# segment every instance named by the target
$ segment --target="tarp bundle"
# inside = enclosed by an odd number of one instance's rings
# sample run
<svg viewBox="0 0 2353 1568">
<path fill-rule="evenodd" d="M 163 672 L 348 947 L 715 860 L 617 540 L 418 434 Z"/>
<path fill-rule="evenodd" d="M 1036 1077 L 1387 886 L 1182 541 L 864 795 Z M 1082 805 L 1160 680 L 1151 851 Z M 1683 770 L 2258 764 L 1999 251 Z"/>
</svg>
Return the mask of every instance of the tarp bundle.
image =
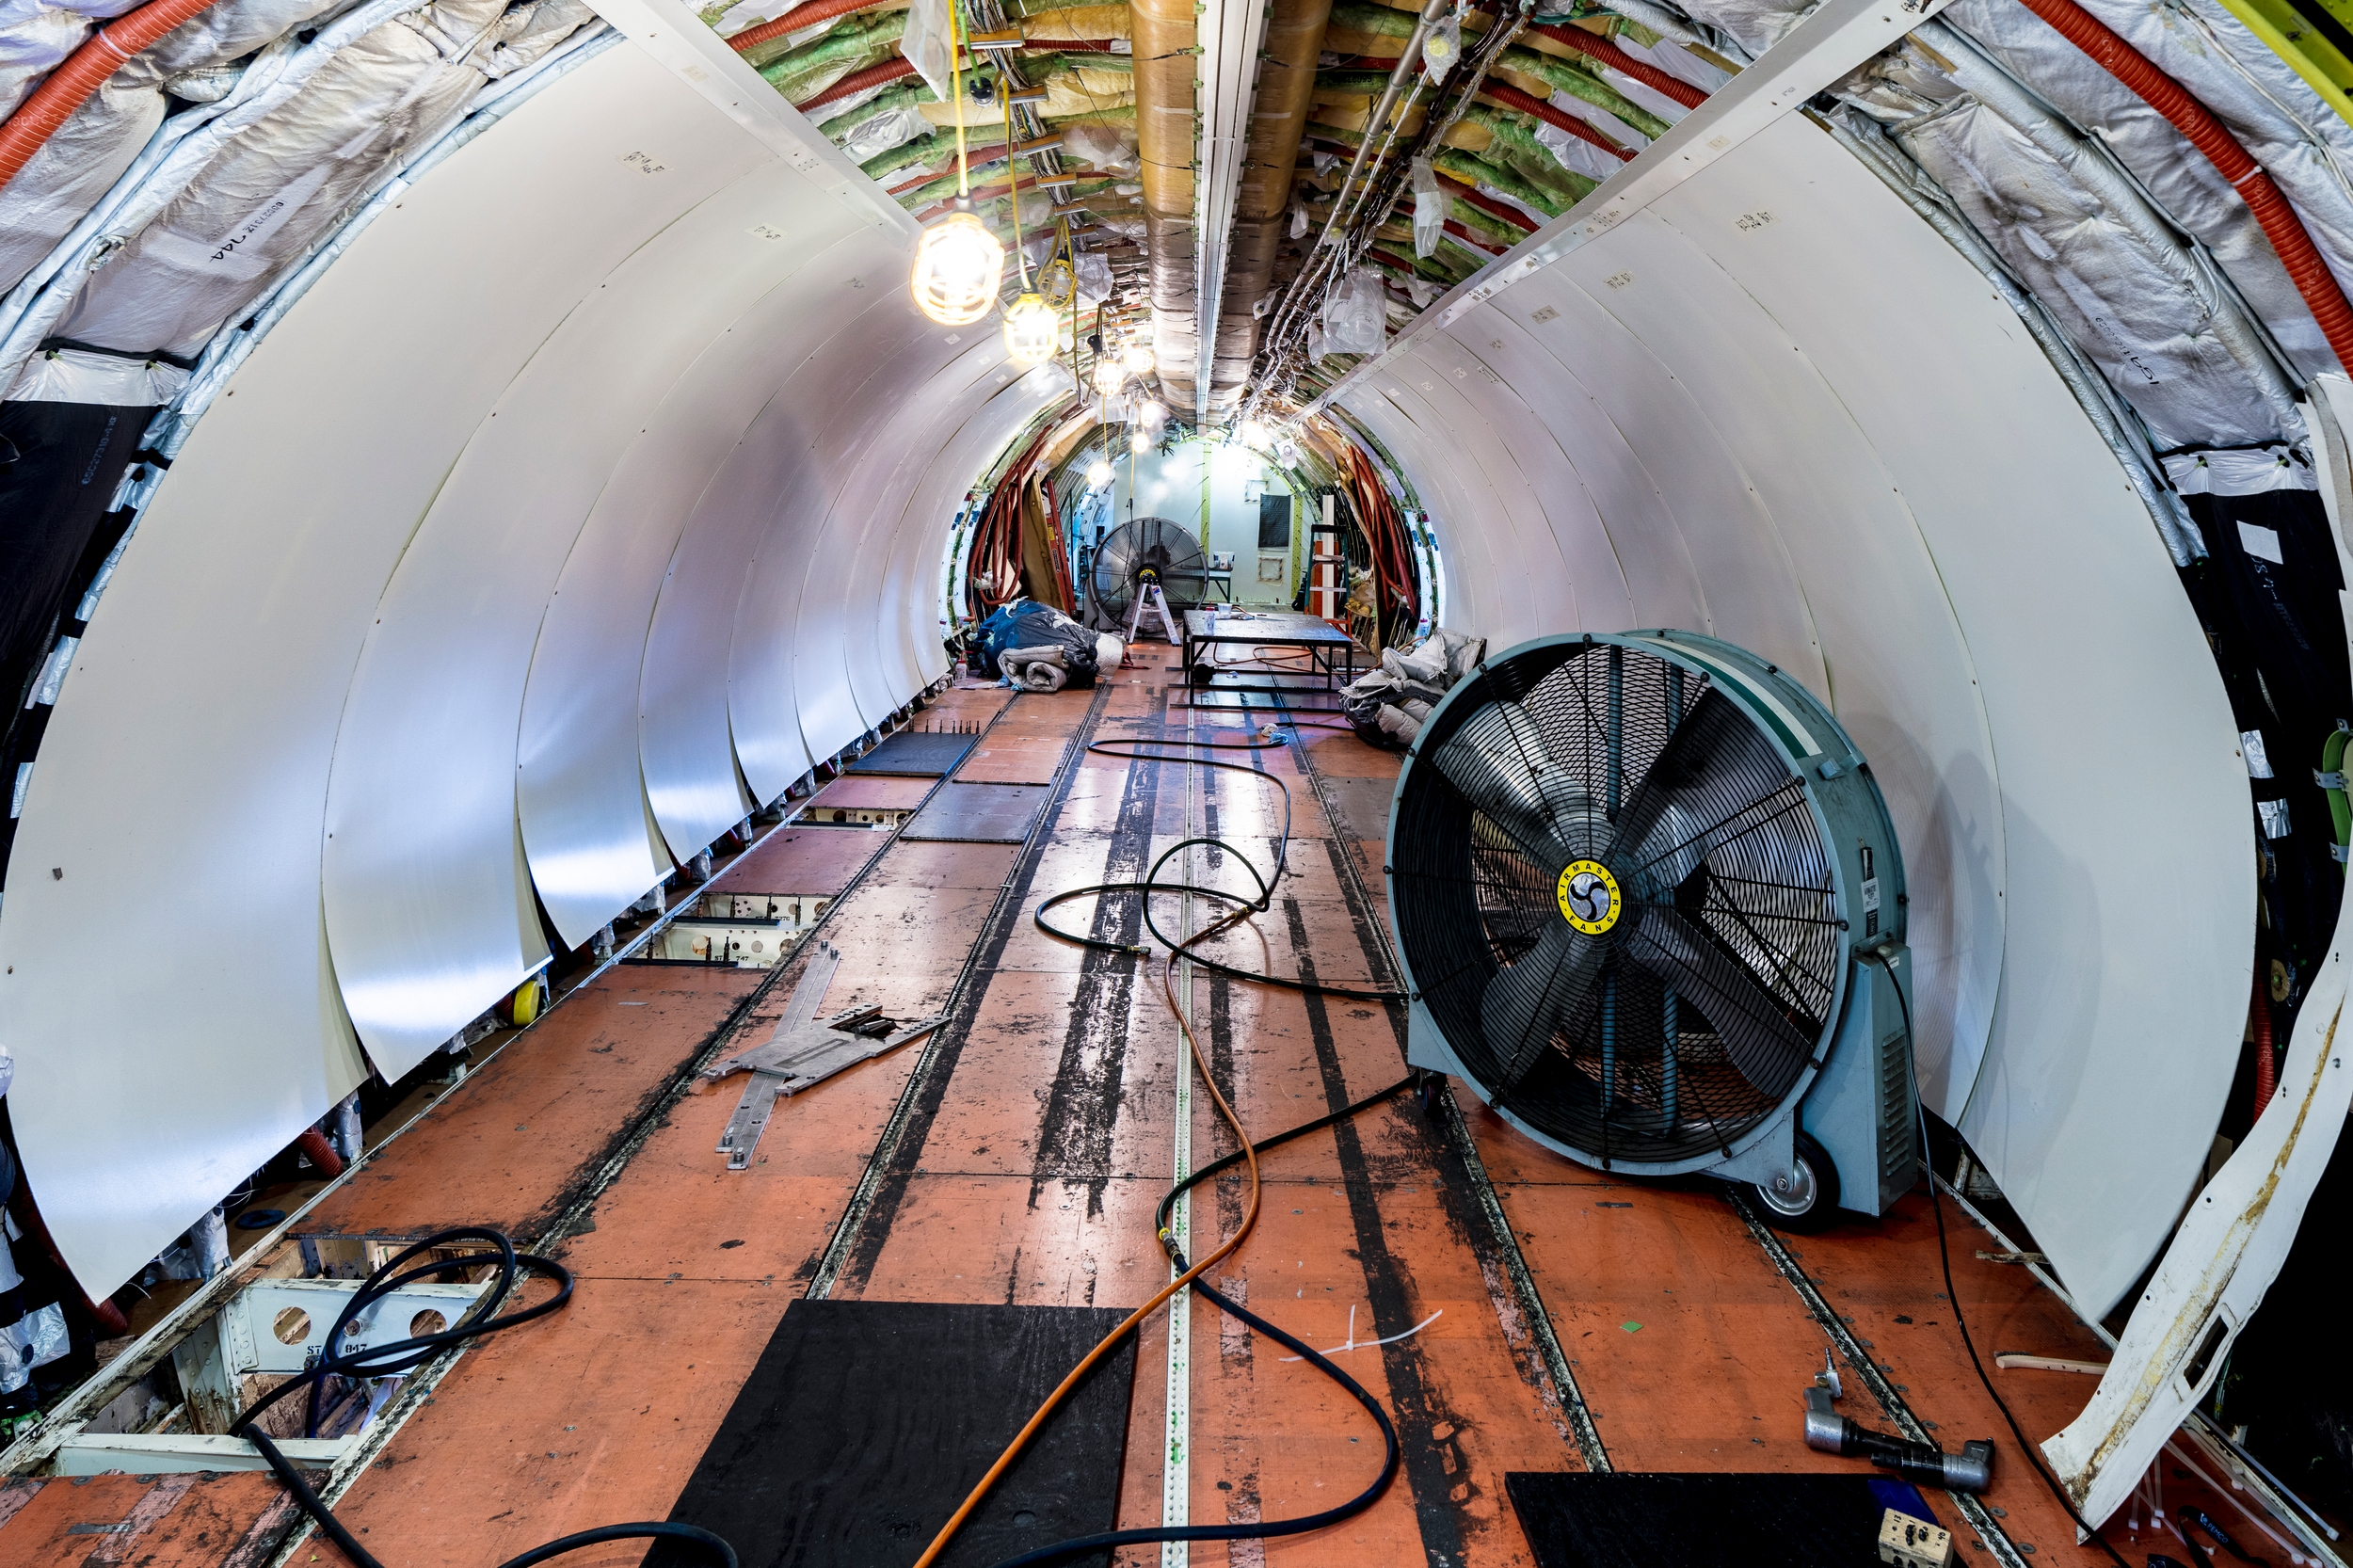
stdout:
<svg viewBox="0 0 2353 1568">
<path fill-rule="evenodd" d="M 1092 680 L 1098 669 L 1101 651 L 1099 635 L 1051 607 L 1025 598 L 1000 608 L 981 623 L 974 648 L 976 673 L 997 675 L 1032 690 L 1055 691 L 1074 680 L 1083 685 Z"/>
<path fill-rule="evenodd" d="M 1393 648 L 1382 650 L 1381 666 L 1342 689 L 1343 711 L 1359 736 L 1373 744 L 1399 750 L 1412 743 L 1433 707 L 1451 685 L 1471 672 L 1484 656 L 1486 640 L 1438 627 L 1406 654 Z"/>
</svg>

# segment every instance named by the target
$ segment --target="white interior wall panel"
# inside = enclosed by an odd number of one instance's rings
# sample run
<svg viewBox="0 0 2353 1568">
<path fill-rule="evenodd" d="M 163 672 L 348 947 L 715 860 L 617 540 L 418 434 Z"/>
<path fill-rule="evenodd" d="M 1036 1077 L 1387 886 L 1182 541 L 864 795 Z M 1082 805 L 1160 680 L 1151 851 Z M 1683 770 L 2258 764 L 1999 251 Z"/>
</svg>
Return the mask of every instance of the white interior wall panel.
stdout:
<svg viewBox="0 0 2353 1568">
<path fill-rule="evenodd" d="M 585 65 L 447 163 L 378 220 L 281 323 L 201 423 L 142 520 L 97 613 L 41 748 L 11 866 L 60 867 L 64 879 L 18 875 L 0 920 L 8 1036 L 21 1064 L 12 1098 L 27 1172 L 68 1261 L 92 1293 L 110 1291 L 364 1076 L 336 994 L 321 922 L 321 853 L 329 765 L 351 677 L 377 600 L 455 456 L 564 312 L 634 244 L 622 219 L 657 223 L 678 204 L 653 182 L 591 205 L 556 172 L 600 115 L 578 113 L 582 99 L 639 102 L 658 125 L 673 86 L 645 61 L 617 49 Z M 88 936 L 129 889 L 183 938 L 126 968 Z M 124 737 L 137 736 L 139 766 L 125 766 Z M 511 880 L 511 856 L 501 850 L 492 874 Z"/>
<path fill-rule="evenodd" d="M 675 861 L 649 818 L 639 760 L 639 692 L 648 627 L 682 526 L 718 468 L 783 378 L 774 345 L 790 323 L 808 314 L 807 292 L 836 287 L 889 249 L 885 237 L 864 227 L 844 238 L 776 248 L 786 274 L 712 340 L 701 357 L 664 394 L 599 494 L 547 604 L 524 696 L 518 749 L 519 813 L 535 885 L 564 940 L 576 947 L 669 872 Z"/>
<path fill-rule="evenodd" d="M 851 563 L 832 518 L 844 484 L 857 464 L 883 460 L 897 422 L 944 366 L 964 353 L 1001 359 L 1001 336 L 977 328 L 952 333 L 923 319 L 907 305 L 904 288 L 888 288 L 874 307 L 821 348 L 794 376 L 795 402 L 810 413 L 788 440 L 771 439 L 746 444 L 746 462 L 729 475 L 733 483 L 756 483 L 770 495 L 770 520 L 745 571 L 733 635 L 723 658 L 721 689 L 739 760 L 758 799 L 772 799 L 809 764 L 843 749 L 898 703 L 873 696 L 879 711 L 862 712 L 840 667 Z M 799 647 L 804 611 L 814 611 L 823 649 Z M 856 615 L 872 615 L 871 586 L 857 596 Z"/>
<path fill-rule="evenodd" d="M 1000 396 L 1023 370 L 1005 360 L 1001 332 L 972 345 L 907 397 L 865 459 L 850 465 L 832 508 L 820 550 L 857 582 L 889 583 L 904 505 L 934 454 L 940 430 L 959 422 L 963 411 Z M 812 558 L 803 594 L 803 614 L 792 637 L 796 685 L 826 680 L 830 658 L 869 726 L 879 724 L 928 683 L 902 658 L 903 638 L 884 638 L 883 614 L 839 614 L 837 631 L 811 622 L 808 610 L 823 600 L 840 604 L 840 597 L 824 592 L 823 567 Z M 1050 373 L 1044 380 L 1068 389 L 1075 383 Z"/>
<path fill-rule="evenodd" d="M 1958 1118 L 1984 1049 L 2001 953 L 1997 887 L 1950 874 L 1959 850 L 1939 819 L 1998 820 L 1991 789 L 1991 755 L 1966 647 L 1903 497 L 1849 414 L 1785 332 L 1706 254 L 1653 211 L 1639 217 L 1604 251 L 1575 256 L 1552 272 L 1560 287 L 1585 284 L 1575 304 L 1612 314 L 1668 365 L 1708 365 L 1709 375 L 1682 371 L 1690 396 L 1756 497 L 1802 582 L 1825 673 L 1808 681 L 1839 713 L 1881 776 L 1913 880 L 1943 896 L 1918 900 L 1914 982 L 1926 1019 L 1917 1047 L 1924 1090 L 1941 1113 Z M 1747 642 L 1748 606 L 1769 583 L 1737 574 L 1713 600 L 1725 635 Z M 1726 215 L 1725 232 L 1749 238 Z M 1998 837 L 1986 849 L 1998 862 Z"/>
<path fill-rule="evenodd" d="M 965 495 L 984 468 L 1034 416 L 1061 396 L 1062 382 L 1032 375 L 1017 378 L 955 426 L 942 425 L 935 435 L 936 448 L 927 441 L 928 459 L 909 493 L 898 521 L 890 572 L 893 595 L 879 624 L 904 628 L 907 661 L 926 682 L 945 675 L 951 667 L 937 625 L 937 579 L 952 526 Z"/>
<path fill-rule="evenodd" d="M 1487 351 L 1525 404 L 1551 415 L 1591 393 L 1659 486 L 1699 479 L 1716 493 L 1673 500 L 1718 634 L 1753 646 L 1809 628 L 1820 663 L 1789 661 L 1836 709 L 1880 776 L 1905 841 L 1929 1099 L 1959 1117 L 2070 1287 L 2089 1305 L 2113 1303 L 2160 1244 L 2193 1177 L 2235 1064 L 2254 918 L 2243 766 L 2217 673 L 2153 527 L 2109 454 L 2030 339 L 1977 275 L 1814 126 L 1789 119 L 1642 213 L 1360 373 L 1340 393 L 1430 490 L 1469 493 L 1441 473 L 1481 459 L 1436 382 L 1453 357 L 1439 339 Z M 1490 518 L 1450 516 L 1433 503 L 1468 602 L 1510 614 L 1508 566 L 1477 547 Z M 1618 457 L 1564 432 L 1561 443 L 1609 518 L 1619 500 L 1647 505 Z M 2106 760 L 2143 749 L 2151 732 L 2169 738 L 2128 792 L 2100 787 Z M 2190 908 L 2183 886 L 2216 889 Z"/>
<path fill-rule="evenodd" d="M 785 222 L 808 186 L 665 74 L 671 122 L 600 119 L 601 137 L 573 142 L 564 165 L 542 166 L 536 177 L 568 191 L 582 211 L 629 200 L 650 203 L 636 232 L 651 235 L 593 284 L 525 364 L 459 455 L 385 590 L 353 679 L 330 782 L 323 881 L 328 934 L 345 1000 L 372 1058 L 388 1078 L 403 1076 L 549 956 L 529 883 L 518 887 L 517 735 L 533 646 L 559 573 L 617 456 L 645 434 L 653 406 L 712 338 L 787 265 L 784 248 L 750 232 L 755 217 Z M 811 242 L 821 246 L 856 220 L 829 203 L 813 203 Z M 621 159 L 642 142 L 661 146 L 664 171 L 649 177 Z"/>
</svg>

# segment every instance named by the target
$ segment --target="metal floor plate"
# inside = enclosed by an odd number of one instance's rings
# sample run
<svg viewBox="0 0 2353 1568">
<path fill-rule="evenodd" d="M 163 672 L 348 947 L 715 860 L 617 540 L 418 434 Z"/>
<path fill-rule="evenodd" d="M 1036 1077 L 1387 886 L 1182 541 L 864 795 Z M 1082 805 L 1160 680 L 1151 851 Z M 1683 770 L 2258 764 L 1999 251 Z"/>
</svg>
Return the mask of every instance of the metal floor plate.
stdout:
<svg viewBox="0 0 2353 1568">
<path fill-rule="evenodd" d="M 950 782 L 902 829 L 902 839 L 917 840 L 1017 843 L 1026 840 L 1036 815 L 1051 792 L 1048 786 Z"/>
<path fill-rule="evenodd" d="M 975 734 L 904 730 L 886 739 L 878 746 L 848 764 L 846 773 L 939 776 L 950 773 L 961 762 L 979 739 Z"/>
</svg>

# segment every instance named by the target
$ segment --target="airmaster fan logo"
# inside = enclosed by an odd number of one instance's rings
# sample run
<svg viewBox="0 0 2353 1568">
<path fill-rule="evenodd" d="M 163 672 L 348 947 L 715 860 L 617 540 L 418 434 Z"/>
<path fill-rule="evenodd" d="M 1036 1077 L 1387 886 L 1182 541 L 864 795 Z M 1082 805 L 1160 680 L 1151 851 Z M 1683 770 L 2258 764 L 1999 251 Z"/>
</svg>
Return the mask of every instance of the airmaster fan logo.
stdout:
<svg viewBox="0 0 2353 1568">
<path fill-rule="evenodd" d="M 1561 872 L 1555 891 L 1561 913 L 1572 926 L 1588 935 L 1601 935 L 1612 928 L 1620 917 L 1622 903 L 1620 888 L 1610 872 L 1599 863 L 1586 858 L 1571 862 Z"/>
</svg>

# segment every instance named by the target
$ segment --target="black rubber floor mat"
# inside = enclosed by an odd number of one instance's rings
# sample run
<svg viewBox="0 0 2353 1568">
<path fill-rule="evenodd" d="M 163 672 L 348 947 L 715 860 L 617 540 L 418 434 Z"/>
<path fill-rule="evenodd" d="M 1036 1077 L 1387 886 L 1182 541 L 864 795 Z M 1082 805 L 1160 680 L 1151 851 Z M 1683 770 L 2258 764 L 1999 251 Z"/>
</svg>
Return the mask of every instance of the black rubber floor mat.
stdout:
<svg viewBox="0 0 2353 1568">
<path fill-rule="evenodd" d="M 1505 1485 L 1539 1568 L 1817 1568 L 1839 1563 L 1873 1564 L 1883 1511 L 1891 1507 L 1931 1523 L 1940 1523 L 1916 1489 L 1900 1480 L 1861 1474 L 1682 1474 L 1512 1472 Z"/>
<path fill-rule="evenodd" d="M 846 765 L 846 773 L 938 776 L 953 771 L 980 738 L 974 734 L 904 730 L 888 737 L 874 748 Z"/>
<path fill-rule="evenodd" d="M 1387 839 L 1389 812 L 1396 787 L 1394 780 L 1384 778 L 1325 778 L 1322 786 L 1338 820 L 1334 823 L 1337 833 L 1362 841 L 1384 842 Z"/>
<path fill-rule="evenodd" d="M 947 782 L 908 823 L 900 835 L 909 840 L 1019 843 L 1027 839 L 1032 821 L 1052 792 L 1048 786 Z"/>
<path fill-rule="evenodd" d="M 714 1531 L 733 1544 L 744 1568 L 869 1568 L 914 1560 L 1042 1400 L 1123 1315 L 1118 1309 L 797 1300 L 790 1306 L 669 1517 Z M 943 1568 L 983 1568 L 1029 1549 L 1114 1528 L 1135 1356 L 1133 1338 L 1092 1373 L 1000 1482 L 942 1558 Z M 704 1568 L 699 1560 L 662 1542 L 645 1558 L 646 1568 Z"/>
</svg>

